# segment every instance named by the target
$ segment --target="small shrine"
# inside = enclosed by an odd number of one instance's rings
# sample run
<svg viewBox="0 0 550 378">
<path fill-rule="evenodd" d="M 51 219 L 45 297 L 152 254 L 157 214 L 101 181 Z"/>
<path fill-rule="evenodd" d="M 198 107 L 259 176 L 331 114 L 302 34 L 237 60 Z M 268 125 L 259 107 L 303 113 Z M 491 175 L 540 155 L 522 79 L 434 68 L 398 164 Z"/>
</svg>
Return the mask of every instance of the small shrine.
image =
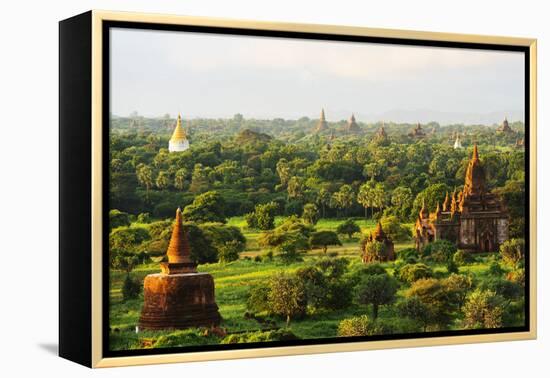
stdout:
<svg viewBox="0 0 550 378">
<path fill-rule="evenodd" d="M 379 221 L 374 231 L 369 234 L 362 242 L 361 246 L 362 256 L 362 262 L 368 264 L 374 262 L 378 262 L 391 261 L 395 260 L 396 256 L 395 257 L 394 243 L 385 233 L 380 222 Z M 369 245 L 375 242 L 381 243 L 383 247 L 383 250 L 374 252 L 370 250 Z"/>
<path fill-rule="evenodd" d="M 161 263 L 161 273 L 146 275 L 144 282 L 144 303 L 139 321 L 139 329 L 179 329 L 204 326 L 209 327 L 219 325 L 221 319 L 215 299 L 214 279 L 210 274 L 197 272 L 196 265 L 191 258 L 191 246 L 188 232 L 182 224 L 181 210 L 177 208 L 176 218 L 167 252 L 168 261 Z"/>
</svg>

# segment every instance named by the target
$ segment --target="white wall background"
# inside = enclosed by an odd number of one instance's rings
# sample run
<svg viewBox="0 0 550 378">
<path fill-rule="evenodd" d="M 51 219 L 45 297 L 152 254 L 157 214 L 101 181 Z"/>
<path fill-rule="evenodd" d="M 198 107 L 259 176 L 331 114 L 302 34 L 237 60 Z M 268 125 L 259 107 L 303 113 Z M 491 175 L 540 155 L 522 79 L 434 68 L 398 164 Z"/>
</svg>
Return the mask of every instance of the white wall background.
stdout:
<svg viewBox="0 0 550 378">
<path fill-rule="evenodd" d="M 550 162 L 549 133 L 546 127 L 549 115 L 550 35 L 546 2 L 532 0 L 448 1 L 400 0 L 358 1 L 238 0 L 177 0 L 34 1 L 19 0 L 2 2 L 0 77 L 0 175 L 1 179 L 0 236 L 1 271 L 0 276 L 0 374 L 5 377 L 38 375 L 79 377 L 94 375 L 104 377 L 127 375 L 135 377 L 158 376 L 278 377 L 373 376 L 440 377 L 489 376 L 493 377 L 548 376 L 550 349 L 547 303 L 549 285 L 546 231 L 550 228 L 549 202 L 547 194 L 549 187 L 546 163 Z M 539 339 L 534 341 L 391 350 L 140 367 L 91 371 L 56 357 L 57 331 L 57 278 L 58 216 L 57 211 L 58 89 L 58 21 L 91 8 L 310 23 L 321 23 L 465 33 L 535 37 L 539 39 L 539 201 L 539 295 Z"/>
</svg>

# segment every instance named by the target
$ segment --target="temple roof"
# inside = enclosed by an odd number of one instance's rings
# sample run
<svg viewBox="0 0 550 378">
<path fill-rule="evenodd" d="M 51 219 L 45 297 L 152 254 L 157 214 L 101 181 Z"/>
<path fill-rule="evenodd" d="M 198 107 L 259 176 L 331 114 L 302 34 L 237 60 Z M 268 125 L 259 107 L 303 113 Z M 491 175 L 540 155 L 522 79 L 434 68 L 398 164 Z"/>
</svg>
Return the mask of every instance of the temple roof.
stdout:
<svg viewBox="0 0 550 378">
<path fill-rule="evenodd" d="M 321 111 L 319 122 L 318 122 L 316 130 L 317 132 L 326 130 L 327 128 L 328 130 L 328 126 L 325 115 L 324 108 L 322 108 Z"/>
<path fill-rule="evenodd" d="M 472 157 L 468 165 L 465 178 L 464 195 L 475 195 L 484 193 L 486 190 L 486 184 L 485 171 L 480 159 L 479 158 L 479 154 L 477 144 L 475 144 L 473 150 Z"/>
<path fill-rule="evenodd" d="M 179 141 L 183 141 L 187 139 L 186 131 L 185 130 L 182 126 L 181 121 L 181 115 L 178 114 L 177 123 L 171 138 L 170 141 L 174 142 Z"/>
<path fill-rule="evenodd" d="M 359 131 L 360 129 L 356 121 L 354 114 L 353 113 L 348 121 L 347 127 L 347 131 L 353 132 L 354 131 Z"/>
<path fill-rule="evenodd" d="M 170 263 L 191 263 L 190 252 L 190 245 L 188 237 L 188 233 L 184 229 L 182 224 L 182 220 L 181 211 L 179 207 L 176 212 L 176 218 L 173 226 L 171 238 L 169 244 L 167 251 L 168 261 Z"/>
</svg>

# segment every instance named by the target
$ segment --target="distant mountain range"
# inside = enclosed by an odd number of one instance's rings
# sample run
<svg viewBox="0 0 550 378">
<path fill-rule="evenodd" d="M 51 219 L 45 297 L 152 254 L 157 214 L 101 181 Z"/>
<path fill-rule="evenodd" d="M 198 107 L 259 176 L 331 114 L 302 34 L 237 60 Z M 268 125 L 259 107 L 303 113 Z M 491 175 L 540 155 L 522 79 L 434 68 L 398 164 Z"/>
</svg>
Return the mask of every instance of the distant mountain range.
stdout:
<svg viewBox="0 0 550 378">
<path fill-rule="evenodd" d="M 443 126 L 453 124 L 480 124 L 487 125 L 500 124 L 506 116 L 509 122 L 524 121 L 524 112 L 516 110 L 508 110 L 486 113 L 447 112 L 424 109 L 414 110 L 408 110 L 394 109 L 378 114 L 366 114 L 355 112 L 355 116 L 358 122 L 376 122 L 380 121 L 400 123 L 423 123 L 436 122 Z M 326 114 L 328 122 L 336 120 L 349 118 L 353 111 L 338 111 L 332 112 L 327 109 Z"/>
</svg>

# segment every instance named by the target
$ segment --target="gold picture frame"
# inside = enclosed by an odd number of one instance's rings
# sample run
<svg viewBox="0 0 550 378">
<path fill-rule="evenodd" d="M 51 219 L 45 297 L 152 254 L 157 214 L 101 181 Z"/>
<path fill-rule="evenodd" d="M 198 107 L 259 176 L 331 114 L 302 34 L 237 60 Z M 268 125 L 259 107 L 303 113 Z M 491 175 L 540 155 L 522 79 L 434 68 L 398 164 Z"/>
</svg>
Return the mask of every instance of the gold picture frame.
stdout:
<svg viewBox="0 0 550 378">
<path fill-rule="evenodd" d="M 64 328 L 68 321 L 77 315 L 68 308 L 72 305 L 63 301 L 63 297 L 71 298 L 70 285 L 79 288 L 79 284 L 70 280 L 79 279 L 64 271 L 89 269 L 89 294 L 84 294 L 84 299 L 89 302 L 89 317 L 82 320 L 83 324 L 74 325 L 69 330 L 60 329 L 60 355 L 93 368 L 196 361 L 355 351 L 377 349 L 413 347 L 535 339 L 537 335 L 536 276 L 537 169 L 536 165 L 537 85 L 537 39 L 372 28 L 345 26 L 268 22 L 168 15 L 103 11 L 94 10 L 61 23 L 60 75 L 65 75 L 63 60 L 75 57 L 66 51 L 83 45 L 76 41 L 62 39 L 67 34 L 82 31 L 86 33 L 84 48 L 89 48 L 89 61 L 90 76 L 84 91 L 90 90 L 90 103 L 82 104 L 90 112 L 77 115 L 80 120 L 90 120 L 89 128 L 81 126 L 87 132 L 82 137 L 89 142 L 91 167 L 67 168 L 67 174 L 80 169 L 89 177 L 90 191 L 90 218 L 89 229 L 80 230 L 89 234 L 90 245 L 82 246 L 90 252 L 80 266 L 75 267 L 75 262 L 64 263 L 65 253 L 61 245 L 60 328 Z M 528 78 L 529 90 L 529 107 L 526 111 L 529 128 L 529 215 L 529 298 L 528 302 L 529 331 L 516 332 L 370 341 L 357 341 L 341 343 L 208 351 L 115 357 L 105 357 L 103 352 L 104 332 L 104 287 L 105 281 L 103 265 L 104 236 L 103 213 L 103 181 L 105 165 L 103 160 L 104 132 L 104 111 L 105 101 L 103 97 L 105 82 L 102 71 L 104 63 L 104 26 L 106 22 L 120 22 L 162 25 L 181 25 L 304 33 L 383 38 L 387 39 L 460 43 L 487 45 L 520 46 L 529 50 Z M 84 356 L 70 350 L 73 346 L 70 333 L 79 327 L 89 334 L 89 349 L 85 348 Z M 78 200 L 79 194 L 67 194 L 67 203 L 61 203 L 62 210 L 59 218 L 63 218 L 63 208 Z M 78 227 L 62 220 L 61 239 L 65 238 L 71 227 Z M 66 112 L 71 100 L 61 94 L 60 113 Z M 62 125 L 73 118 L 60 116 Z M 61 175 L 61 186 L 65 185 L 63 169 Z M 87 331 L 84 323 L 90 321 Z M 64 138 L 62 134 L 61 139 L 62 149 Z M 64 159 L 62 151 L 60 160 Z"/>
</svg>

